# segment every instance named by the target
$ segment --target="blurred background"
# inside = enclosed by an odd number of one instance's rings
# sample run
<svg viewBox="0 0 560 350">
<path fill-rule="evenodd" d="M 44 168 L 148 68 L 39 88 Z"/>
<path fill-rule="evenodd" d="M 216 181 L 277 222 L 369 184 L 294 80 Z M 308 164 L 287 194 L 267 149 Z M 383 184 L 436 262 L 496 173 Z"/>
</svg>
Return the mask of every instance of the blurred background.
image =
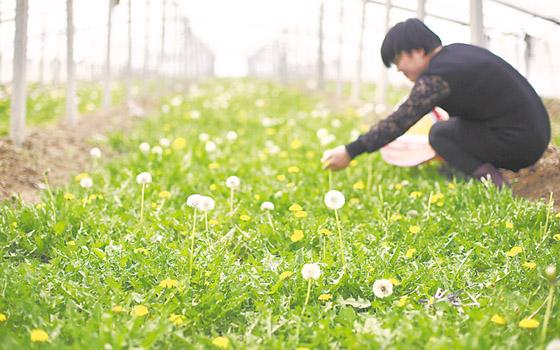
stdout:
<svg viewBox="0 0 560 350">
<path fill-rule="evenodd" d="M 204 79 L 219 77 L 247 77 L 265 79 L 369 103 L 378 112 L 383 112 L 393 102 L 388 100 L 389 87 L 409 87 L 410 83 L 394 68 L 386 69 L 381 62 L 379 50 L 385 31 L 396 23 L 410 17 L 420 17 L 447 44 L 455 42 L 470 43 L 485 47 L 504 58 L 521 72 L 544 98 L 560 98 L 560 2 L 556 0 L 299 0 L 95 0 L 0 0 L 0 135 L 8 135 L 16 145 L 24 141 L 26 124 L 62 117 L 72 125 L 79 115 L 123 103 L 132 111 L 140 109 L 135 104 L 143 95 L 158 91 L 159 84 L 180 83 L 180 89 Z"/>
</svg>

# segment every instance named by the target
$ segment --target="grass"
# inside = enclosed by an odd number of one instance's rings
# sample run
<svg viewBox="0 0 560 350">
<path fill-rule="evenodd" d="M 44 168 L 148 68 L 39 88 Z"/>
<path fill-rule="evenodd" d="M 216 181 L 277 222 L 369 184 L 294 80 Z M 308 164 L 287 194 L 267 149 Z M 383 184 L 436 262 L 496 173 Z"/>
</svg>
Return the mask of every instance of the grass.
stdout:
<svg viewBox="0 0 560 350">
<path fill-rule="evenodd" d="M 94 349 L 105 348 L 190 348 L 273 349 L 386 348 L 469 349 L 476 348 L 541 349 L 544 343 L 540 339 L 550 285 L 542 273 L 548 264 L 556 264 L 560 253 L 559 218 L 545 202 L 531 203 L 479 182 L 449 182 L 438 175 L 435 164 L 413 168 L 396 168 L 383 163 L 378 154 L 360 156 L 347 170 L 333 174 L 332 187 L 344 193 L 347 203 L 338 210 L 347 266 L 343 274 L 335 215 L 322 201 L 329 188 L 329 177 L 319 162 L 323 150 L 315 132 L 325 127 L 338 139 L 326 148 L 350 140 L 350 133 L 362 119 L 355 113 L 334 116 L 317 101 L 296 91 L 261 82 L 224 80 L 193 87 L 188 95 L 170 96 L 159 110 L 130 134 L 113 134 L 101 148 L 114 150 L 120 156 L 83 170 L 93 178 L 93 188 L 81 188 L 77 180 L 44 196 L 40 205 L 4 202 L 0 212 L 0 313 L 7 318 L 0 322 L 0 348 Z M 200 217 L 195 229 L 194 251 L 190 249 L 194 210 L 186 205 L 187 196 L 196 193 L 213 197 L 217 206 L 208 213 L 208 231 Z M 371 288 L 377 279 L 390 279 L 395 286 L 391 296 L 378 299 Z M 319 263 L 323 274 L 309 286 L 300 273 L 305 263 Z M 156 146 L 162 136 L 173 141 L 161 154 L 139 152 L 138 145 L 144 141 Z M 136 183 L 136 174 L 149 171 L 154 181 L 146 187 L 143 220 L 140 216 L 142 186 Z M 242 180 L 234 198 L 234 213 L 229 215 L 230 190 L 224 183 L 233 174 Z M 553 303 L 547 341 L 560 332 L 557 303 Z M 31 330 L 41 328 L 48 336 L 47 343 L 31 342 Z M 536 329 L 522 329 L 518 323 L 531 316 L 540 323 Z M 262 201 L 273 201 L 272 228 L 267 215 L 260 208 Z M 203 132 L 218 146 L 216 152 L 206 153 Z M 369 161 L 373 166 L 371 189 L 366 187 Z M 230 129 L 239 136 L 232 142 L 225 137 Z M 503 326 L 491 321 L 495 314 L 503 318 Z M 192 253 L 194 265 L 189 279 L 189 260 Z M 309 303 L 302 310 L 309 289 Z"/>
</svg>

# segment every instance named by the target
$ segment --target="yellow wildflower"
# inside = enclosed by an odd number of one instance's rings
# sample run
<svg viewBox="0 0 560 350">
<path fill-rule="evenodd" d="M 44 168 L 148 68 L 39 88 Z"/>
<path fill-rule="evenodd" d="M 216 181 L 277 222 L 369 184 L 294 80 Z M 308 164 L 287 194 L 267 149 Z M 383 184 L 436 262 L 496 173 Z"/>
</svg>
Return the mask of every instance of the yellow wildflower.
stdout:
<svg viewBox="0 0 560 350">
<path fill-rule="evenodd" d="M 407 304 L 408 300 L 408 296 L 403 296 L 398 300 L 397 305 L 399 307 L 403 307 Z"/>
<path fill-rule="evenodd" d="M 415 254 L 417 250 L 414 248 L 409 248 L 406 253 L 406 255 L 405 253 L 406 258 L 412 258 Z"/>
<path fill-rule="evenodd" d="M 181 149 L 185 147 L 187 143 L 186 139 L 182 137 L 177 137 L 172 143 L 171 147 L 176 150 L 177 150 Z"/>
<path fill-rule="evenodd" d="M 506 320 L 501 316 L 497 314 L 494 314 L 491 319 L 491 323 L 492 322 L 498 325 L 504 325 L 506 324 Z"/>
<path fill-rule="evenodd" d="M 296 139 L 294 140 L 290 143 L 290 147 L 293 149 L 297 149 L 301 147 L 302 145 L 302 141 L 298 140 L 300 139 Z"/>
<path fill-rule="evenodd" d="M 186 318 L 184 315 L 172 314 L 169 318 L 169 319 L 172 323 L 176 325 L 180 325 L 183 324 Z"/>
<path fill-rule="evenodd" d="M 41 203 L 43 202 L 36 204 L 36 206 L 34 206 L 38 209 L 41 209 L 45 207 L 45 203 Z"/>
<path fill-rule="evenodd" d="M 297 212 L 298 211 L 302 211 L 303 209 L 299 204 L 295 203 L 293 204 L 289 207 L 289 211 L 293 211 Z"/>
<path fill-rule="evenodd" d="M 440 193 L 436 194 L 435 194 L 431 197 L 429 202 L 432 204 L 433 204 L 443 199 L 444 197 L 444 195 Z"/>
<path fill-rule="evenodd" d="M 309 348 L 305 347 L 297 347 L 296 350 L 311 350 Z"/>
<path fill-rule="evenodd" d="M 229 346 L 229 339 L 225 337 L 220 336 L 215 338 L 214 338 L 213 342 L 212 340 L 213 345 L 217 346 L 219 348 L 223 349 L 227 349 Z"/>
<path fill-rule="evenodd" d="M 325 228 L 323 228 L 319 230 L 319 234 L 321 234 L 325 236 L 328 236 L 332 234 L 333 233 L 329 230 Z"/>
<path fill-rule="evenodd" d="M 403 184 L 395 184 L 394 187 L 396 190 L 401 190 L 403 186 L 401 185 Z"/>
<path fill-rule="evenodd" d="M 301 170 L 296 166 L 290 166 L 288 169 L 288 173 L 297 173 Z"/>
<path fill-rule="evenodd" d="M 78 183 L 79 182 L 83 179 L 89 177 L 89 174 L 87 173 L 81 173 L 77 175 L 76 174 L 75 179 Z"/>
<path fill-rule="evenodd" d="M 166 199 L 170 198 L 171 194 L 169 191 L 161 191 L 159 194 L 159 198 Z"/>
<path fill-rule="evenodd" d="M 76 244 L 74 240 L 70 240 L 72 241 L 68 241 L 67 244 L 69 246 L 75 246 Z"/>
<path fill-rule="evenodd" d="M 397 221 L 403 219 L 403 216 L 402 215 L 397 213 L 398 214 L 392 214 L 392 216 L 390 218 L 391 221 Z"/>
<path fill-rule="evenodd" d="M 354 198 L 351 198 L 349 203 L 351 204 L 349 205 L 356 205 L 360 203 L 360 202 L 359 198 L 357 198 L 353 197 Z"/>
<path fill-rule="evenodd" d="M 0 314 L 0 322 L 3 322 L 7 320 L 7 316 L 5 314 L 1 313 Z"/>
<path fill-rule="evenodd" d="M 332 299 L 332 294 L 322 294 L 317 298 L 321 301 L 327 301 Z"/>
<path fill-rule="evenodd" d="M 420 232 L 420 226 L 416 225 L 414 225 L 409 227 L 409 232 L 413 234 L 416 234 Z"/>
<path fill-rule="evenodd" d="M 358 161 L 354 159 L 350 162 L 350 166 L 353 167 L 357 166 L 358 165 Z"/>
<path fill-rule="evenodd" d="M 360 180 L 360 181 L 357 182 L 353 184 L 353 189 L 356 190 L 362 190 L 366 187 L 365 186 L 364 182 Z"/>
<path fill-rule="evenodd" d="M 146 306 L 142 305 L 137 305 L 133 307 L 133 311 L 132 312 L 134 317 L 139 317 L 147 315 L 149 312 L 148 308 Z"/>
<path fill-rule="evenodd" d="M 284 181 L 286 180 L 286 176 L 282 174 L 278 175 L 276 176 L 278 177 L 276 177 L 278 181 Z"/>
<path fill-rule="evenodd" d="M 259 194 L 255 194 L 254 197 L 254 199 L 258 201 L 259 199 L 260 201 L 260 197 L 261 198 Z"/>
<path fill-rule="evenodd" d="M 64 199 L 69 200 L 69 201 L 75 199 L 75 196 L 73 194 L 69 193 L 65 193 L 64 195 Z"/>
<path fill-rule="evenodd" d="M 297 242 L 303 239 L 304 238 L 304 234 L 302 230 L 295 230 L 291 236 L 291 241 L 293 242 Z"/>
<path fill-rule="evenodd" d="M 284 280 L 288 278 L 293 275 L 293 272 L 289 271 L 285 271 L 281 273 L 279 277 L 279 280 Z"/>
<path fill-rule="evenodd" d="M 315 152 L 311 151 L 307 151 L 306 154 L 305 153 L 307 159 L 313 159 L 315 156 Z"/>
<path fill-rule="evenodd" d="M 448 188 L 451 190 L 457 189 L 456 188 L 455 184 L 451 183 L 448 183 Z"/>
<path fill-rule="evenodd" d="M 141 247 L 136 249 L 133 251 L 136 253 L 138 253 L 146 255 L 148 254 L 148 250 L 145 248 Z"/>
<path fill-rule="evenodd" d="M 505 227 L 508 229 L 513 229 L 514 226 L 512 222 L 509 221 L 505 223 Z"/>
<path fill-rule="evenodd" d="M 276 133 L 276 130 L 272 128 L 269 128 L 265 129 L 265 131 L 266 135 L 270 136 Z"/>
<path fill-rule="evenodd" d="M 217 189 L 217 185 L 215 184 L 211 184 L 209 188 L 211 191 L 215 191 Z"/>
<path fill-rule="evenodd" d="M 220 168 L 220 167 L 219 163 L 213 162 L 209 164 L 208 167 L 210 170 L 214 170 Z"/>
<path fill-rule="evenodd" d="M 210 226 L 215 226 L 219 224 L 219 222 L 215 219 L 210 219 L 208 222 Z"/>
<path fill-rule="evenodd" d="M 400 281 L 395 278 L 389 278 L 388 280 L 394 285 L 392 286 L 397 286 L 401 284 Z"/>
<path fill-rule="evenodd" d="M 123 309 L 122 306 L 118 305 L 114 305 L 112 308 L 112 311 L 115 313 L 121 313 Z"/>
<path fill-rule="evenodd" d="M 32 343 L 33 342 L 46 342 L 49 340 L 49 336 L 44 330 L 40 329 L 33 329 L 30 335 Z"/>
<path fill-rule="evenodd" d="M 308 216 L 307 212 L 306 212 L 302 210 L 300 211 L 296 211 L 294 214 L 296 218 L 304 218 Z"/>
<path fill-rule="evenodd" d="M 533 319 L 523 319 L 523 320 L 519 322 L 519 327 L 527 329 L 533 329 L 538 327 L 539 326 L 539 322 L 537 320 Z"/>
<path fill-rule="evenodd" d="M 519 246 L 513 246 L 506 254 L 507 256 L 512 257 L 516 256 L 517 255 L 523 251 L 523 248 Z"/>
<path fill-rule="evenodd" d="M 165 288 L 170 288 L 175 287 L 178 285 L 178 281 L 177 280 L 169 279 L 163 279 L 159 284 L 160 287 Z"/>
<path fill-rule="evenodd" d="M 553 237 L 554 240 L 560 241 L 560 234 L 555 234 Z"/>
<path fill-rule="evenodd" d="M 240 216 L 240 220 L 243 221 L 247 222 L 250 221 L 250 216 L 245 214 L 244 214 Z"/>
<path fill-rule="evenodd" d="M 422 192 L 416 191 L 414 191 L 410 193 L 410 196 L 414 199 L 415 199 L 422 196 Z"/>
<path fill-rule="evenodd" d="M 521 265 L 526 268 L 531 269 L 531 270 L 536 268 L 536 263 L 534 262 L 525 262 Z"/>
</svg>

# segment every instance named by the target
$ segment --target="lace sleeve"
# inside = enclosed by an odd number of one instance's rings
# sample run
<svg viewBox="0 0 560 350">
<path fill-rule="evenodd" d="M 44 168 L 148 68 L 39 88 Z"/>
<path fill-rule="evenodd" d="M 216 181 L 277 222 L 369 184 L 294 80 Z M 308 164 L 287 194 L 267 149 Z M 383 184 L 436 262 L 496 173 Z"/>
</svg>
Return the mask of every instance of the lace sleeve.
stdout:
<svg viewBox="0 0 560 350">
<path fill-rule="evenodd" d="M 369 131 L 361 136 L 355 141 L 345 147 L 352 158 L 364 152 L 373 152 L 389 143 L 404 133 L 418 121 L 423 116 L 449 96 L 450 92 L 449 84 L 445 80 L 439 76 L 432 75 L 430 76 L 423 76 L 418 79 L 413 87 L 408 99 L 402 104 L 398 108 L 395 112 L 371 127 Z"/>
</svg>

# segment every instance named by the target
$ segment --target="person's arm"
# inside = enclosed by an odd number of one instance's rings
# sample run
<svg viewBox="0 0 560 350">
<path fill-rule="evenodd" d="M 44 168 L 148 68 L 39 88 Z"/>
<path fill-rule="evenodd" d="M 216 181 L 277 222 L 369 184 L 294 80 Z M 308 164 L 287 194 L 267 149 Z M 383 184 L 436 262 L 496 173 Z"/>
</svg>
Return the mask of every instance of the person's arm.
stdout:
<svg viewBox="0 0 560 350">
<path fill-rule="evenodd" d="M 345 145 L 345 149 L 350 159 L 352 159 L 364 152 L 374 152 L 392 141 L 403 134 L 419 120 L 423 116 L 449 96 L 450 92 L 449 84 L 439 76 L 432 75 L 430 76 L 423 76 L 418 79 L 412 89 L 409 97 L 395 112 L 371 127 L 367 133 L 359 136 L 357 140 Z"/>
</svg>

